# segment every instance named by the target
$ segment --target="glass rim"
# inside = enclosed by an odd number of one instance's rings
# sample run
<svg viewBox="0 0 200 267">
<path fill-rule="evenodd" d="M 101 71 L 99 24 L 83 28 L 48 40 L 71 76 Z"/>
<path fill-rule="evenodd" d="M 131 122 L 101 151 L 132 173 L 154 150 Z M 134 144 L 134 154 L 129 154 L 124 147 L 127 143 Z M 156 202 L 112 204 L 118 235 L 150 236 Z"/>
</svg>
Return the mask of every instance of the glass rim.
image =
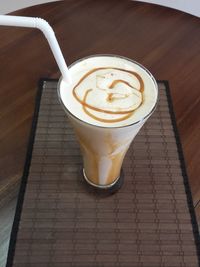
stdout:
<svg viewBox="0 0 200 267">
<path fill-rule="evenodd" d="M 128 57 L 121 56 L 114 54 L 92 54 L 94 55 L 87 56 L 77 60 L 68 66 L 69 69 L 76 64 L 84 60 L 95 57 L 112 57 L 121 58 L 131 62 L 137 65 L 141 68 L 149 75 L 153 82 L 155 86 L 157 93 L 157 97 L 154 105 L 148 114 L 147 113 L 144 117 L 137 121 L 126 125 L 118 126 L 106 126 L 96 125 L 85 121 L 81 119 L 76 116 L 67 108 L 62 100 L 60 92 L 60 85 L 63 79 L 62 75 L 59 79 L 57 86 L 57 91 L 59 100 L 65 112 L 77 120 L 81 122 L 90 126 L 105 129 L 116 129 L 121 128 L 130 127 L 137 124 L 141 123 L 147 119 L 149 117 L 150 117 L 155 110 L 157 106 L 158 102 L 158 85 L 155 78 L 154 77 L 149 70 L 139 63 L 138 62 L 128 58 Z"/>
</svg>

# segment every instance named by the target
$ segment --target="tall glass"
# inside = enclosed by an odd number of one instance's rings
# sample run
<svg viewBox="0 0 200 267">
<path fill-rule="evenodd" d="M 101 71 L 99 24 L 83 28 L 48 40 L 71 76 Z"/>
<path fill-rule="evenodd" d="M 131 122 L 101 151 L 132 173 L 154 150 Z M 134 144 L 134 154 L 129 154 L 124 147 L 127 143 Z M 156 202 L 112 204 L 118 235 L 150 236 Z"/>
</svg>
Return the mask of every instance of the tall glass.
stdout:
<svg viewBox="0 0 200 267">
<path fill-rule="evenodd" d="M 124 158 L 129 147 L 134 138 L 146 121 L 151 115 L 155 109 L 158 96 L 158 91 L 157 84 L 154 78 L 148 70 L 136 62 L 129 59 L 113 55 L 97 55 L 89 57 L 90 58 L 97 58 L 106 56 L 109 57 L 118 57 L 119 60 L 124 59 L 142 69 L 145 74 L 152 82 L 155 95 L 154 103 L 149 111 L 145 116 L 140 118 L 136 121 L 127 125 L 115 126 L 109 124 L 102 126 L 89 123 L 77 117 L 77 114 L 73 114 L 69 109 L 64 98 L 64 87 L 66 86 L 61 77 L 58 86 L 58 93 L 59 99 L 67 115 L 73 126 L 78 142 L 79 142 L 83 158 L 83 174 L 85 179 L 89 184 L 99 188 L 110 188 L 116 184 L 120 177 L 121 169 Z M 69 70 L 75 65 L 78 64 L 89 58 L 83 58 L 70 65 Z"/>
</svg>

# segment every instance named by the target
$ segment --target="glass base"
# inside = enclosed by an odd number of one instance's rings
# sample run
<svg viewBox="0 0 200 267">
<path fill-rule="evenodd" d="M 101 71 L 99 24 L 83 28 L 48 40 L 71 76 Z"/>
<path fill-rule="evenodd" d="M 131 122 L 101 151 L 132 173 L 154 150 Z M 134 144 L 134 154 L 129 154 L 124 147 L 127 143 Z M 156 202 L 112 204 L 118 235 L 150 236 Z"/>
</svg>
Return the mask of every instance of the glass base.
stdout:
<svg viewBox="0 0 200 267">
<path fill-rule="evenodd" d="M 112 183 L 107 185 L 99 185 L 95 184 L 88 179 L 85 173 L 85 171 L 83 167 L 82 173 L 84 178 L 87 183 L 88 184 L 95 189 L 100 189 L 102 191 L 110 191 L 110 193 L 113 193 L 119 190 L 121 187 L 123 183 L 124 177 L 123 178 L 123 173 L 121 170 L 121 173 L 119 177 Z"/>
</svg>

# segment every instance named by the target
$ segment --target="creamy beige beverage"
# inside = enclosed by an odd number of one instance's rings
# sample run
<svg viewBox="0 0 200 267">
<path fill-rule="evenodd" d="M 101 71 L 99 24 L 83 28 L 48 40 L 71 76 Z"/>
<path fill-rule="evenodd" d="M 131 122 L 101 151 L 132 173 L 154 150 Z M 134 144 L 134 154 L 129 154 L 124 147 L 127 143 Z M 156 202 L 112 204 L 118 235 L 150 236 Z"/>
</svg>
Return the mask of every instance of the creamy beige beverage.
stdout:
<svg viewBox="0 0 200 267">
<path fill-rule="evenodd" d="M 143 67 L 137 63 L 123 57 L 106 55 L 92 56 L 78 61 L 71 65 L 69 69 L 72 79 L 72 84 L 67 84 L 62 80 L 60 80 L 58 91 L 60 100 L 64 107 L 72 123 L 82 151 L 84 168 L 84 176 L 88 182 L 99 187 L 107 187 L 111 186 L 118 180 L 123 160 L 131 142 L 149 116 L 150 116 L 155 108 L 158 96 L 157 85 L 152 75 Z"/>
</svg>

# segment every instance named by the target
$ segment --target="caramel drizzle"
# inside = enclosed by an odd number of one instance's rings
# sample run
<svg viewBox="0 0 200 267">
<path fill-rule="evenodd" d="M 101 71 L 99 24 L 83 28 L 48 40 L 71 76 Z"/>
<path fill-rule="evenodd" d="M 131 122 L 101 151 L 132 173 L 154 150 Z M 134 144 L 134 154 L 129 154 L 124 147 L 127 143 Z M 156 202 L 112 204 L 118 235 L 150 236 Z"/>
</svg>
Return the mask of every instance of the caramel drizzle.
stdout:
<svg viewBox="0 0 200 267">
<path fill-rule="evenodd" d="M 132 88 L 134 88 L 131 84 L 123 80 L 114 80 L 109 87 L 111 89 L 115 87 L 117 85 L 115 84 L 122 83 L 123 83 L 127 85 Z"/>
<path fill-rule="evenodd" d="M 112 123 L 119 122 L 123 120 L 127 119 L 131 116 L 133 112 L 129 112 L 129 114 L 127 111 L 128 114 L 120 118 L 116 119 L 107 119 L 99 118 L 93 114 L 88 111 L 84 105 L 83 104 L 83 109 L 86 114 L 96 120 L 106 123 Z M 93 89 L 88 89 L 90 90 L 87 90 L 84 96 L 83 102 L 84 101 L 86 101 L 88 95 L 92 90 Z"/>
<path fill-rule="evenodd" d="M 113 95 L 113 93 L 109 93 L 107 99 L 106 99 L 108 102 L 112 102 L 114 98 Z"/>
<path fill-rule="evenodd" d="M 133 113 L 136 109 L 134 109 L 127 111 L 112 111 L 95 107 L 91 105 L 86 102 L 87 100 L 88 94 L 94 89 L 88 89 L 85 94 L 83 100 L 80 99 L 76 93 L 76 89 L 81 83 L 84 80 L 90 75 L 95 72 L 99 70 L 109 69 L 113 69 L 129 73 L 135 76 L 138 80 L 140 85 L 140 89 L 137 89 L 139 92 L 143 93 L 144 89 L 144 83 L 141 77 L 138 73 L 132 71 L 126 70 L 120 68 L 106 67 L 100 67 L 102 68 L 97 68 L 93 69 L 85 74 L 74 87 L 72 93 L 75 98 L 82 106 L 85 113 L 89 116 L 98 121 L 104 122 L 107 123 L 113 123 L 122 121 L 128 119 Z M 115 114 L 120 115 L 127 114 L 117 119 L 103 119 L 96 116 L 90 112 L 89 113 L 88 109 L 91 109 L 98 112 L 110 114 Z M 127 82 L 123 80 L 114 80 L 109 87 L 111 89 L 115 87 L 117 83 L 123 83 L 134 89 L 136 89 L 132 85 Z M 107 100 L 110 102 L 114 100 L 113 95 L 111 92 L 108 96 Z M 142 105 L 143 101 L 143 97 L 142 95 L 142 100 L 140 104 L 137 108 L 137 109 Z"/>
</svg>

